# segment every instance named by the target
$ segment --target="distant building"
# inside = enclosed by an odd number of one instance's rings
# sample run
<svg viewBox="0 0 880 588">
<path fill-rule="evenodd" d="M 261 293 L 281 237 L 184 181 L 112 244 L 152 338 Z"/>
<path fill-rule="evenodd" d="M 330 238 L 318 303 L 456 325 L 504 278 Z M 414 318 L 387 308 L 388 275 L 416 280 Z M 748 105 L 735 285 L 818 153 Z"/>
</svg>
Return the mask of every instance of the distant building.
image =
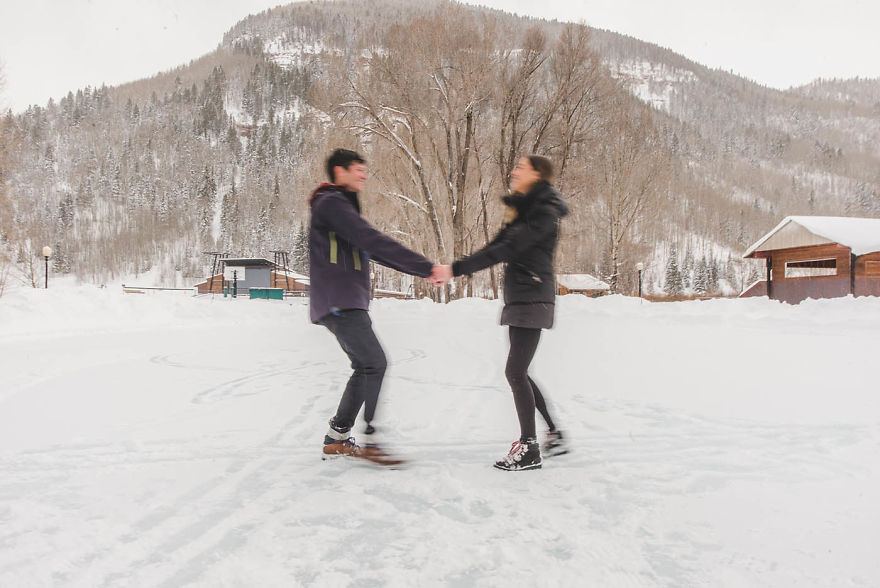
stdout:
<svg viewBox="0 0 880 588">
<path fill-rule="evenodd" d="M 742 293 L 741 297 L 760 296 L 796 304 L 808 298 L 827 298 L 847 296 L 880 296 L 880 219 L 861 218 L 806 216 L 789 216 L 746 251 L 743 258 L 766 259 L 766 279 L 751 285 Z"/>
<path fill-rule="evenodd" d="M 588 274 L 559 274 L 556 276 L 557 284 L 557 295 L 580 294 L 592 297 L 598 297 L 606 295 L 610 292 L 610 286 L 606 283 Z"/>
<path fill-rule="evenodd" d="M 392 298 L 404 300 L 409 300 L 414 299 L 414 295 L 412 293 L 412 289 L 407 292 L 403 292 L 376 288 L 372 291 L 373 298 Z"/>
<path fill-rule="evenodd" d="M 236 286 L 240 294 L 246 295 L 249 288 L 281 288 L 289 292 L 306 293 L 309 288 L 309 278 L 303 275 L 284 268 L 267 259 L 261 258 L 221 258 L 224 269 L 236 267 L 244 268 L 244 278 L 236 280 Z M 224 286 L 228 285 L 224 279 L 224 273 L 221 272 L 196 285 L 197 290 L 200 294 L 209 293 L 222 294 Z"/>
</svg>

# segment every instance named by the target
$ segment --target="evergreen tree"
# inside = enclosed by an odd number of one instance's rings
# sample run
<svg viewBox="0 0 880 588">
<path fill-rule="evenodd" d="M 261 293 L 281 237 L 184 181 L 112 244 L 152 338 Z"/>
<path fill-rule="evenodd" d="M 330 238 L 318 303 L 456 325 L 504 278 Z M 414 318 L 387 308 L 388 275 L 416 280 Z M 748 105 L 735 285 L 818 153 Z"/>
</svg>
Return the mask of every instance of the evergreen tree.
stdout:
<svg viewBox="0 0 880 588">
<path fill-rule="evenodd" d="M 694 292 L 700 295 L 706 294 L 708 290 L 709 274 L 708 265 L 704 257 L 697 262 L 694 272 L 693 288 Z"/>
<path fill-rule="evenodd" d="M 309 254 L 308 229 L 300 224 L 294 239 L 294 245 L 292 255 L 292 262 L 294 270 L 305 275 L 309 275 Z"/>
<path fill-rule="evenodd" d="M 692 288 L 695 269 L 694 257 L 690 245 L 688 245 L 683 259 L 680 265 L 680 271 L 683 289 Z"/>
<path fill-rule="evenodd" d="M 670 250 L 669 256 L 667 261 L 665 275 L 665 282 L 664 289 L 666 294 L 673 296 L 683 294 L 684 288 L 681 272 L 678 261 L 678 255 L 677 248 L 673 245 Z"/>
<path fill-rule="evenodd" d="M 720 293 L 719 272 L 718 264 L 714 257 L 710 256 L 707 265 L 707 292 L 712 295 L 716 295 Z"/>
<path fill-rule="evenodd" d="M 240 246 L 241 244 L 236 242 L 236 235 L 238 232 L 238 226 L 240 222 L 239 207 L 238 197 L 236 193 L 235 178 L 235 171 L 233 170 L 230 190 L 224 195 L 221 210 L 221 231 L 224 247 L 227 249 L 232 249 Z"/>
<path fill-rule="evenodd" d="M 208 166 L 206 165 L 197 191 L 198 195 L 199 219 L 199 232 L 203 239 L 206 239 L 210 234 L 213 216 L 213 206 L 217 188 L 213 175 L 209 170 Z"/>
</svg>

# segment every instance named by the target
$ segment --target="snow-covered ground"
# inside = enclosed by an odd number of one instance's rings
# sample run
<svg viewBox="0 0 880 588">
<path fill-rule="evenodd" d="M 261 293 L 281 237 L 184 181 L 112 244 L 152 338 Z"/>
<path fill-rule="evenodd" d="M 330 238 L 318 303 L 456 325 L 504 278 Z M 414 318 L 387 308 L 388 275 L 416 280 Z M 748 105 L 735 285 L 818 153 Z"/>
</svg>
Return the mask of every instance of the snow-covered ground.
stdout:
<svg viewBox="0 0 880 588">
<path fill-rule="evenodd" d="M 12 290 L 0 299 L 0 587 L 209 586 L 654 586 L 685 587 L 879 586 L 876 548 L 880 542 L 880 396 L 876 391 L 880 299 L 812 301 L 793 307 L 758 299 L 656 304 L 617 297 L 594 300 L 569 296 L 560 300 L 557 329 L 545 333 L 533 369 L 574 446 L 573 454 L 546 461 L 543 470 L 509 474 L 489 467 L 519 434 L 503 371 L 507 345 L 497 302 L 466 300 L 447 305 L 383 300 L 371 312 L 391 362 L 379 415 L 387 443 L 413 460 L 409 469 L 386 470 L 319 459 L 321 439 L 348 374 L 345 357 L 328 331 L 308 324 L 306 301 L 227 300 L 177 294 L 123 295 L 120 290 L 51 285 L 49 290 Z"/>
</svg>

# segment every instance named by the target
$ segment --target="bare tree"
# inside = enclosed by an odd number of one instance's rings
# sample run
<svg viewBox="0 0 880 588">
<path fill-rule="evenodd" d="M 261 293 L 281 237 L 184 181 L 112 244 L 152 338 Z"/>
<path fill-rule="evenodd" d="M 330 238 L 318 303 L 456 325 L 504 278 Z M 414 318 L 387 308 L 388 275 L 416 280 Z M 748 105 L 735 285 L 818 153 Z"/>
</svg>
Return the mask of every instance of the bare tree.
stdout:
<svg viewBox="0 0 880 588">
<path fill-rule="evenodd" d="M 9 276 L 12 263 L 11 254 L 8 248 L 12 226 L 13 208 L 7 194 L 7 189 L 10 172 L 9 168 L 12 150 L 13 136 L 13 127 L 11 115 L 0 115 L 0 296 L 2 296 Z M 0 106 L 5 90 L 5 80 L 2 61 L 0 64 Z"/>
<path fill-rule="evenodd" d="M 493 22 L 485 17 L 476 21 L 459 4 L 442 4 L 433 14 L 417 19 L 406 27 L 392 27 L 384 40 L 381 51 L 374 51 L 367 60 L 367 64 L 349 77 L 350 100 L 341 104 L 347 127 L 359 133 L 366 139 L 379 139 L 392 149 L 406 165 L 410 178 L 406 188 L 415 187 L 416 193 L 408 196 L 402 191 L 396 194 L 404 205 L 421 212 L 432 233 L 437 254 L 445 261 L 465 255 L 466 230 L 475 214 L 471 210 L 469 193 L 478 191 L 471 176 L 475 145 L 481 132 L 481 122 L 492 92 L 491 79 L 495 69 L 496 35 Z M 464 287 L 459 279 L 454 296 L 460 295 Z"/>
<path fill-rule="evenodd" d="M 538 114 L 541 110 L 539 96 L 541 69 L 548 58 L 547 42 L 546 35 L 540 27 L 533 26 L 526 31 L 520 48 L 507 48 L 500 56 L 498 91 L 496 99 L 500 106 L 499 136 L 496 151 L 497 169 L 502 185 L 506 185 L 508 175 L 518 157 L 523 155 L 530 136 L 535 136 L 533 143 L 538 143 L 539 128 L 546 128 L 548 121 L 547 113 Z"/>
<path fill-rule="evenodd" d="M 626 97 L 608 102 L 602 133 L 604 140 L 598 144 L 589 163 L 593 189 L 596 196 L 594 212 L 604 236 L 608 263 L 608 277 L 612 292 L 619 292 L 620 268 L 625 246 L 635 226 L 654 210 L 658 197 L 668 185 L 668 157 L 659 141 L 650 113 Z"/>
<path fill-rule="evenodd" d="M 614 94 L 615 88 L 602 68 L 598 54 L 590 47 L 590 30 L 584 25 L 567 24 L 564 28 L 554 49 L 550 61 L 550 72 L 555 95 L 553 103 L 548 110 L 557 117 L 555 144 L 553 152 L 557 170 L 558 182 L 563 189 L 567 188 L 565 176 L 570 159 L 580 151 L 591 150 L 598 137 L 596 130 L 601 121 L 600 109 Z"/>
</svg>

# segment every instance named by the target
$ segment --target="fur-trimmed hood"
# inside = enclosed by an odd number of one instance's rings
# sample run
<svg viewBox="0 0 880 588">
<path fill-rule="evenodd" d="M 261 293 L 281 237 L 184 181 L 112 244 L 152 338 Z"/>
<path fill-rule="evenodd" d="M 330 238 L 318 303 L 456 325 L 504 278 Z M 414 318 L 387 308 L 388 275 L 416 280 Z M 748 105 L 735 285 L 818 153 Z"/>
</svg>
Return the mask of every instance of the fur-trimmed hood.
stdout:
<svg viewBox="0 0 880 588">
<path fill-rule="evenodd" d="M 515 221 L 518 217 L 523 216 L 534 206 L 549 206 L 555 209 L 559 218 L 566 216 L 569 211 L 569 207 L 558 192 L 547 182 L 542 180 L 535 183 L 526 194 L 515 194 L 503 196 L 502 201 L 505 206 L 504 223 L 509 224 Z"/>
</svg>

